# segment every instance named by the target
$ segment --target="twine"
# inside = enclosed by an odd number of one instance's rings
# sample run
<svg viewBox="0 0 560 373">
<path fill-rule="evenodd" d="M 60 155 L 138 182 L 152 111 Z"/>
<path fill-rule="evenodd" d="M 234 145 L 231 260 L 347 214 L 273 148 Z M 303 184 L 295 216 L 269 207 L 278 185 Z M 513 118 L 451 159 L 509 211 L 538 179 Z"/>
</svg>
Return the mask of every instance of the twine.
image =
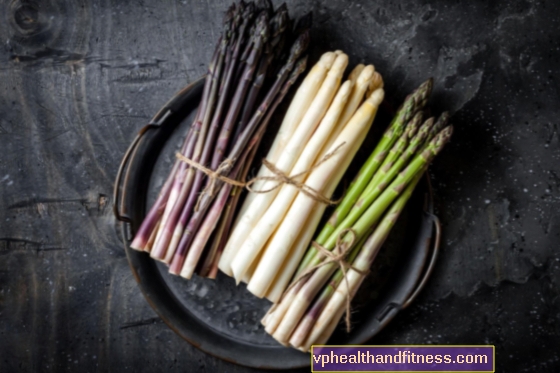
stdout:
<svg viewBox="0 0 560 373">
<path fill-rule="evenodd" d="M 364 276 L 366 276 L 370 271 L 361 271 L 345 261 L 345 259 L 353 245 L 356 239 L 356 232 L 351 228 L 346 228 L 340 232 L 337 238 L 336 244 L 332 252 L 313 240 L 312 245 L 325 257 L 323 261 L 316 265 L 307 269 L 296 278 L 285 291 L 284 294 L 286 294 L 304 278 L 309 278 L 316 270 L 325 265 L 332 263 L 336 263 L 342 272 L 347 289 L 346 300 L 346 315 L 345 320 L 347 332 L 350 332 L 351 328 L 351 300 L 350 287 L 347 276 L 347 270 L 351 269 Z M 349 242 L 343 242 L 343 239 L 346 234 L 351 234 Z"/>
<path fill-rule="evenodd" d="M 223 161 L 215 171 L 210 169 L 199 163 L 186 157 L 180 153 L 176 153 L 177 158 L 207 175 L 210 181 L 204 189 L 198 199 L 195 209 L 198 212 L 199 205 L 204 195 L 214 196 L 216 192 L 217 180 L 235 186 L 245 188 L 250 192 L 255 193 L 267 193 L 276 189 L 284 184 L 292 185 L 307 196 L 318 202 L 333 205 L 339 203 L 339 200 L 331 200 L 315 189 L 296 179 L 309 173 L 334 156 L 335 154 L 345 143 L 344 141 L 332 151 L 326 154 L 322 159 L 309 169 L 292 176 L 288 175 L 279 169 L 272 163 L 264 158 L 263 163 L 275 176 L 257 176 L 246 182 L 233 179 L 221 174 L 228 171 L 232 168 L 234 161 L 228 158 Z M 255 190 L 250 186 L 260 180 L 265 181 L 277 181 L 277 184 L 271 188 L 264 190 Z"/>
</svg>

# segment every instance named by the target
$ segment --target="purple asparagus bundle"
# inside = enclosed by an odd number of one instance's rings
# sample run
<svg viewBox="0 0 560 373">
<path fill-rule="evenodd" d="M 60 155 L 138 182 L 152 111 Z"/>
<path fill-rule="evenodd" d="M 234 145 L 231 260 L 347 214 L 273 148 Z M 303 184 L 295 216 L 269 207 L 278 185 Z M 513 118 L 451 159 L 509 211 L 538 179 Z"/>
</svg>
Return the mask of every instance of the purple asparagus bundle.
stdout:
<svg viewBox="0 0 560 373">
<path fill-rule="evenodd" d="M 310 14 L 292 28 L 286 4 L 281 5 L 274 11 L 269 1 L 247 2 L 242 1 L 231 5 L 225 16 L 223 30 L 208 68 L 200 105 L 180 152 L 181 156 L 188 159 L 190 163 L 176 161 L 156 201 L 149 211 L 134 238 L 131 247 L 137 250 L 150 252 L 151 257 L 170 265 L 170 272 L 188 278 L 194 273 L 215 278 L 217 271 L 217 264 L 233 223 L 237 205 L 242 188 L 223 181 L 222 177 L 242 181 L 247 175 L 259 144 L 274 112 L 298 77 L 307 68 L 305 52 L 309 43 Z M 203 167 L 214 171 L 214 176 L 205 171 Z"/>
</svg>

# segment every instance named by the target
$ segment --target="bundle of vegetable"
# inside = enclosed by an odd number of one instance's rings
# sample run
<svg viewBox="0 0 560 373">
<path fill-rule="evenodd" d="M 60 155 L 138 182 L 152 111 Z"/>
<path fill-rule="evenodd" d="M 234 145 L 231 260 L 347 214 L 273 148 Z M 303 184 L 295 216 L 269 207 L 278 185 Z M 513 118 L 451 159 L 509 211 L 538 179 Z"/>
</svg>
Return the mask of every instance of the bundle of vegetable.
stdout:
<svg viewBox="0 0 560 373">
<path fill-rule="evenodd" d="M 305 70 L 306 60 L 304 54 L 309 42 L 310 15 L 302 17 L 293 28 L 285 3 L 274 11 L 268 0 L 255 3 L 242 1 L 230 7 L 224 21 L 224 28 L 209 66 L 199 107 L 176 162 L 156 201 L 146 216 L 130 247 L 150 252 L 152 257 L 170 265 L 170 272 L 188 278 L 195 272 L 212 277 L 216 275 L 218 258 L 232 223 L 242 183 L 236 181 L 245 178 L 261 139 L 275 110 L 297 78 Z"/>
<path fill-rule="evenodd" d="M 219 268 L 237 280 L 247 282 L 249 291 L 259 297 L 266 297 L 276 302 L 287 285 L 308 245 L 333 192 L 364 139 L 371 126 L 384 95 L 381 76 L 371 66 L 358 65 L 350 74 L 348 80 L 341 84 L 343 74 L 348 62 L 347 55 L 339 51 L 325 53 L 311 70 L 296 93 L 259 175 L 262 179 L 253 187 L 267 193 L 251 193 L 246 200 L 219 263 Z"/>
<path fill-rule="evenodd" d="M 347 316 L 346 322 L 349 330 L 349 304 L 366 275 L 378 252 L 429 164 L 449 140 L 452 133 L 452 126 L 447 126 L 448 114 L 444 112 L 435 123 L 433 117 L 422 122 L 423 110 L 431 90 L 433 81 L 429 80 L 420 86 L 412 95 L 408 96 L 387 130 L 349 188 L 344 197 L 307 251 L 290 285 L 281 298 L 268 312 L 262 320 L 266 331 L 282 344 L 289 345 L 307 352 L 312 344 L 325 344 L 345 312 Z"/>
</svg>

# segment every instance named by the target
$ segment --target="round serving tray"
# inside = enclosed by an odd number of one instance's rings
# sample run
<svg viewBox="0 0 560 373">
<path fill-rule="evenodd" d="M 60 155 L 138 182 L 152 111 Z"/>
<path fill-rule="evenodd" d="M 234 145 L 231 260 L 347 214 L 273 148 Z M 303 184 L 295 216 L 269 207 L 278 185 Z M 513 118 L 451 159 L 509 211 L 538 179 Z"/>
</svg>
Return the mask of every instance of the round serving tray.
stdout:
<svg viewBox="0 0 560 373">
<path fill-rule="evenodd" d="M 287 369 L 310 365 L 310 355 L 280 345 L 266 333 L 259 321 L 270 306 L 270 302 L 252 296 L 243 285 L 235 287 L 234 280 L 220 273 L 216 280 L 195 277 L 189 281 L 169 274 L 165 265 L 151 259 L 148 254 L 130 249 L 130 241 L 142 222 L 148 206 L 152 204 L 168 173 L 198 106 L 203 86 L 202 77 L 176 94 L 138 134 L 123 157 L 116 179 L 113 199 L 115 216 L 120 221 L 125 250 L 132 271 L 147 301 L 168 326 L 193 345 L 209 354 L 234 363 L 256 368 Z M 439 247 L 440 225 L 433 212 L 431 187 L 427 175 L 416 189 L 397 225 L 378 256 L 368 277 L 362 285 L 353 302 L 352 331 L 348 334 L 341 328 L 334 333 L 329 342 L 335 344 L 362 344 L 368 341 L 394 318 L 397 313 L 411 303 L 425 284 L 434 266 Z"/>
</svg>

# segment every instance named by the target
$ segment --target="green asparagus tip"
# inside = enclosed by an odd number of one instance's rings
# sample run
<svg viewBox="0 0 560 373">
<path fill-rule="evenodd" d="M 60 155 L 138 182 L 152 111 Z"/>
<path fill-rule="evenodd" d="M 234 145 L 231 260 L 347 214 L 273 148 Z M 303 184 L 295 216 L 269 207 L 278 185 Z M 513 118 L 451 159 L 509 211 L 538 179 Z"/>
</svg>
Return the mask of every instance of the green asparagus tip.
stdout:
<svg viewBox="0 0 560 373">
<path fill-rule="evenodd" d="M 406 127 L 405 131 L 407 136 L 409 139 L 413 138 L 416 134 L 422 122 L 423 116 L 423 112 L 419 110 L 409 122 Z"/>
<path fill-rule="evenodd" d="M 436 136 L 442 129 L 446 127 L 449 120 L 450 116 L 448 112 L 443 112 L 430 130 L 429 134 L 429 138 L 432 138 Z"/>
<path fill-rule="evenodd" d="M 423 83 L 419 86 L 417 91 L 424 92 L 421 94 L 425 97 L 429 96 L 431 94 L 433 87 L 433 78 L 430 77 L 430 78 Z"/>
<path fill-rule="evenodd" d="M 433 125 L 434 119 L 435 118 L 431 117 L 426 120 L 420 127 L 415 137 L 418 146 L 422 145 L 429 135 Z"/>
<path fill-rule="evenodd" d="M 439 133 L 432 141 L 434 147 L 434 151 L 435 153 L 439 153 L 444 146 L 450 139 L 453 133 L 453 126 L 449 125 L 439 132 Z"/>
<path fill-rule="evenodd" d="M 429 97 L 432 91 L 433 85 L 433 78 L 429 78 L 429 79 L 420 85 L 413 93 L 410 98 L 414 103 L 414 107 L 413 111 L 421 110 L 427 103 Z"/>
<path fill-rule="evenodd" d="M 450 116 L 449 112 L 443 112 L 439 117 L 435 125 L 437 127 L 440 129 L 444 128 L 447 124 L 450 118 Z"/>
</svg>

